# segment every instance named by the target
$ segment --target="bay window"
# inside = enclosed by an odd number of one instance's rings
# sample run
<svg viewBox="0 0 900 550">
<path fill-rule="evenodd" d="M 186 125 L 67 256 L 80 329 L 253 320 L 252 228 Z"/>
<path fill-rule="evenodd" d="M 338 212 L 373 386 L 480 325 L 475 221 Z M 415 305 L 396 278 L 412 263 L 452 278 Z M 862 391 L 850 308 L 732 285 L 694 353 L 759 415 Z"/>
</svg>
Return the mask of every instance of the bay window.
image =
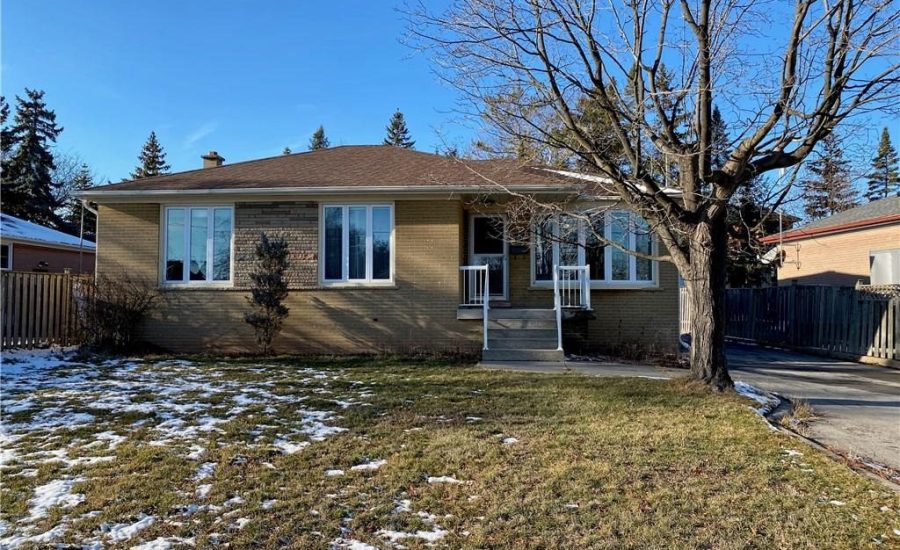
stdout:
<svg viewBox="0 0 900 550">
<path fill-rule="evenodd" d="M 322 206 L 320 231 L 321 237 L 321 276 L 324 283 L 388 283 L 392 281 L 393 227 L 393 207 L 389 204 L 327 204 Z"/>
<path fill-rule="evenodd" d="M 648 255 L 654 254 L 654 241 L 648 225 L 639 215 L 625 211 L 609 211 L 592 219 L 590 226 L 586 220 L 564 215 L 548 219 L 536 227 L 532 245 L 532 282 L 537 285 L 545 285 L 552 282 L 554 265 L 567 266 L 589 266 L 592 286 L 653 286 L 656 281 L 656 261 L 632 255 L 622 249 Z"/>
<path fill-rule="evenodd" d="M 232 278 L 232 258 L 233 206 L 221 206 L 183 207 L 165 207 L 163 215 L 164 223 L 163 279 L 167 283 L 204 284 L 209 283 L 230 283 Z"/>
</svg>

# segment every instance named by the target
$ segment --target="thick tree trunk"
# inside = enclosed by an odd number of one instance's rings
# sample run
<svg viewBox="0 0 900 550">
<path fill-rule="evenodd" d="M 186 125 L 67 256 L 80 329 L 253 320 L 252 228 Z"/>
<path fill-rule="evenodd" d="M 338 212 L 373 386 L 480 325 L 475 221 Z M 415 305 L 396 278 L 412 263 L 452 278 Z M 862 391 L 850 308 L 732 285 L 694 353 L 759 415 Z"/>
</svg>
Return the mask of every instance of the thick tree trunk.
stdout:
<svg viewBox="0 0 900 550">
<path fill-rule="evenodd" d="M 722 391 L 732 387 L 733 383 L 728 373 L 725 351 L 725 302 L 727 239 L 725 220 L 700 222 L 691 236 L 690 253 L 690 277 L 686 279 L 691 309 L 691 369 L 694 378 L 707 384 L 716 390 Z"/>
</svg>

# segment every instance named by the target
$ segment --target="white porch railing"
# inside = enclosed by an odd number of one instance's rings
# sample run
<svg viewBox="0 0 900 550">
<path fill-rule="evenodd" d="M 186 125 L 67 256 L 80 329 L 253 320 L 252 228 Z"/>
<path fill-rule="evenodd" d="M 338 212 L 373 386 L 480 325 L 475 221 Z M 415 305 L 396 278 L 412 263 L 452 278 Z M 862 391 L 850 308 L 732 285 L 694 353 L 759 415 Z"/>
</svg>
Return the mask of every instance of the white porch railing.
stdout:
<svg viewBox="0 0 900 550">
<path fill-rule="evenodd" d="M 561 307 L 566 308 L 591 309 L 590 282 L 590 266 L 555 266 L 558 273 L 558 291 L 560 295 Z"/>
<path fill-rule="evenodd" d="M 489 270 L 487 265 L 477 265 L 473 266 L 460 266 L 461 307 L 481 307 L 483 316 L 483 349 L 488 351 L 488 331 L 490 292 Z"/>
<path fill-rule="evenodd" d="M 563 351 L 562 326 L 562 312 L 563 308 L 591 309 L 590 296 L 590 266 L 584 266 L 554 266 L 553 275 L 554 301 L 554 308 L 556 316 L 558 350 Z"/>
</svg>

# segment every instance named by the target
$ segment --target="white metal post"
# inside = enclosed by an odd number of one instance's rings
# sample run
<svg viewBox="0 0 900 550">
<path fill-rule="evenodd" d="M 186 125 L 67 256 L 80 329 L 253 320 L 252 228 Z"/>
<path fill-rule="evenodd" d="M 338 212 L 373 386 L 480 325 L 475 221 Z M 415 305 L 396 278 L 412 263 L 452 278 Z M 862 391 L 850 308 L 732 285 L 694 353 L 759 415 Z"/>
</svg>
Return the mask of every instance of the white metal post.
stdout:
<svg viewBox="0 0 900 550">
<path fill-rule="evenodd" d="M 557 350 L 561 351 L 563 350 L 562 341 L 562 327 L 561 323 L 562 319 L 561 313 L 562 309 L 561 304 L 561 300 L 559 292 L 559 266 L 554 266 L 553 274 L 554 294 L 554 304 L 556 312 L 557 330 L 557 335 L 558 345 Z"/>
<path fill-rule="evenodd" d="M 482 298 L 483 304 L 483 350 L 489 350 L 488 337 L 489 306 L 489 297 L 490 293 L 489 284 L 489 268 L 485 264 L 483 276 L 484 278 L 484 283 L 483 287 L 484 291 Z"/>
<path fill-rule="evenodd" d="M 584 275 L 585 279 L 584 288 L 584 295 L 583 302 L 584 306 L 587 310 L 591 310 L 591 288 L 590 269 L 590 265 L 585 265 Z"/>
</svg>

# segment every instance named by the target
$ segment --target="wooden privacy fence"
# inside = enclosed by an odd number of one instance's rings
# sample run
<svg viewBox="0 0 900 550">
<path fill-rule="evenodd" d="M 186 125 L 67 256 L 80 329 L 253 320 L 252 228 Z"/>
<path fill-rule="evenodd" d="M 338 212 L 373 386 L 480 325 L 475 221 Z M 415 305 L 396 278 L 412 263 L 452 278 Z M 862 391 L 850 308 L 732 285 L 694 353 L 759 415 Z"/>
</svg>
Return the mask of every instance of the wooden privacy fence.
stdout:
<svg viewBox="0 0 900 550">
<path fill-rule="evenodd" d="M 793 285 L 780 287 L 728 289 L 726 299 L 726 336 L 768 344 L 799 348 L 843 357 L 870 358 L 883 363 L 900 361 L 900 296 L 897 292 L 871 291 L 849 287 Z M 680 332 L 690 333 L 691 314 L 686 288 L 682 288 L 680 296 Z"/>
<path fill-rule="evenodd" d="M 849 287 L 792 285 L 779 287 L 728 290 L 726 304 L 727 336 L 746 339 L 764 343 L 802 348 L 843 356 L 866 357 L 878 360 L 895 361 L 900 359 L 900 297 L 862 291 Z"/>
<path fill-rule="evenodd" d="M 81 343 L 80 317 L 78 313 L 78 302 L 87 290 L 91 277 L 61 273 L 1 272 L 0 277 L 0 322 L 0 348 L 31 347 L 50 344 L 71 345 Z"/>
</svg>

